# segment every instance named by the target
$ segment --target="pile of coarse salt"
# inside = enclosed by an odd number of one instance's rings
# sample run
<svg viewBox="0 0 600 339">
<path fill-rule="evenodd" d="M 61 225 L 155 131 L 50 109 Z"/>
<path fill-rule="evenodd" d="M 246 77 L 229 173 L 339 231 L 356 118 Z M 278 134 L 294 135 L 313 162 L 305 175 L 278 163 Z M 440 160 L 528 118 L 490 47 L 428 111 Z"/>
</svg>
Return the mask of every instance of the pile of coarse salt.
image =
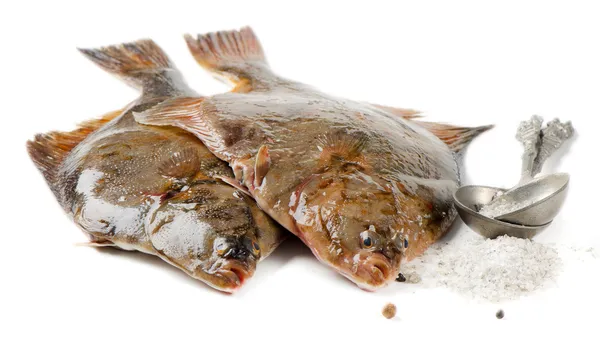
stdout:
<svg viewBox="0 0 600 339">
<path fill-rule="evenodd" d="M 490 301 L 500 301 L 514 299 L 520 296 L 534 291 L 553 281 L 560 271 L 562 263 L 556 248 L 526 239 L 504 236 L 492 240 L 478 237 L 461 240 L 459 244 L 435 244 L 422 256 L 405 264 L 402 272 L 409 283 L 421 283 L 426 286 L 435 287 L 444 286 L 456 292 L 478 299 L 486 299 Z"/>
<path fill-rule="evenodd" d="M 480 214 L 490 218 L 495 218 L 506 214 L 515 212 L 528 206 L 532 205 L 541 199 L 538 197 L 529 197 L 529 198 L 521 200 L 510 202 L 505 202 L 498 204 L 491 204 L 485 205 L 478 211 Z"/>
</svg>

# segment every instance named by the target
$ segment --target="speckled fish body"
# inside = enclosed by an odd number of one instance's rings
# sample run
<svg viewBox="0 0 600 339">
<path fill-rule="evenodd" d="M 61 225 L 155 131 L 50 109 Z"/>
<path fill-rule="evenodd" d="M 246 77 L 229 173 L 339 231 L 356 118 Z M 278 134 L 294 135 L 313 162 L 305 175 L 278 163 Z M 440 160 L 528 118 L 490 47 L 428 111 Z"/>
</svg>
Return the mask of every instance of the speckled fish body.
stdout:
<svg viewBox="0 0 600 339">
<path fill-rule="evenodd" d="M 77 130 L 66 133 L 55 132 L 36 136 L 28 145 L 30 155 L 45 177 L 61 205 L 81 229 L 91 237 L 91 244 L 98 246 L 114 246 L 127 250 L 136 250 L 158 256 L 192 276 L 220 290 L 231 292 L 240 287 L 246 279 L 253 275 L 257 262 L 271 253 L 283 239 L 285 231 L 263 212 L 252 199 L 221 179 L 234 177 L 231 169 L 226 163 L 216 157 L 192 134 L 176 127 L 156 127 L 138 124 L 133 117 L 134 112 L 144 110 L 177 95 L 198 95 L 187 87 L 174 67 L 160 49 L 152 41 L 145 40 L 134 43 L 94 50 L 83 50 L 84 54 L 104 68 L 125 78 L 133 85 L 142 89 L 143 95 L 128 107 L 98 120 L 85 123 Z"/>
<path fill-rule="evenodd" d="M 321 261 L 329 265 L 364 289 L 371 290 L 384 286 L 398 275 L 402 258 L 410 259 L 421 253 L 449 228 L 456 214 L 452 204 L 452 194 L 459 186 L 459 170 L 454 154 L 474 137 L 490 127 L 466 128 L 416 121 L 417 112 L 369 104 L 330 96 L 306 85 L 279 77 L 268 68 L 261 46 L 250 28 L 237 31 L 219 32 L 185 38 L 197 62 L 218 77 L 228 80 L 236 86 L 231 92 L 204 98 L 182 97 L 159 104 L 156 108 L 134 114 L 137 122 L 158 126 L 178 126 L 196 134 L 217 157 L 228 162 L 234 171 L 236 181 L 231 183 L 247 191 L 268 214 L 301 239 Z"/>
</svg>

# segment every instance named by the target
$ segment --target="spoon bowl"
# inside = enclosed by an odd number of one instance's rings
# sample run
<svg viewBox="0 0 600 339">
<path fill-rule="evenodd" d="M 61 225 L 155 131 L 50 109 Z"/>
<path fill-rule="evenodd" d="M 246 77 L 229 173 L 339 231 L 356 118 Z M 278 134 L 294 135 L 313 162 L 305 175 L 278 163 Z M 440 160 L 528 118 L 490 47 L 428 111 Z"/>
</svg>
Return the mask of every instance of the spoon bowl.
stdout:
<svg viewBox="0 0 600 339">
<path fill-rule="evenodd" d="M 482 215 L 478 212 L 481 207 L 489 203 L 497 193 L 507 191 L 499 188 L 483 186 L 463 186 L 454 193 L 454 201 L 459 215 L 464 222 L 473 230 L 483 236 L 489 238 L 495 238 L 499 236 L 506 235 L 521 238 L 531 238 L 543 231 L 550 225 L 551 221 L 545 224 L 537 226 L 527 226 L 520 224 L 516 224 L 493 219 Z"/>
<path fill-rule="evenodd" d="M 558 173 L 538 177 L 523 185 L 505 192 L 505 193 L 495 198 L 490 206 L 493 205 L 495 209 L 495 215 L 483 214 L 497 220 L 518 224 L 527 225 L 543 225 L 552 221 L 560 211 L 566 197 L 569 179 L 569 175 L 564 173 Z"/>
</svg>

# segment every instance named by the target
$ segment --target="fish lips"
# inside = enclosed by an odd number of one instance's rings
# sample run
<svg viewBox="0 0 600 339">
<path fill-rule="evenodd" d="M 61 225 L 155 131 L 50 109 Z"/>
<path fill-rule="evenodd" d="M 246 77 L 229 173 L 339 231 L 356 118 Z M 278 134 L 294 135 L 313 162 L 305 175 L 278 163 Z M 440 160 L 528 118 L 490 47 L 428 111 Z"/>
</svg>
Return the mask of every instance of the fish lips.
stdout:
<svg viewBox="0 0 600 339">
<path fill-rule="evenodd" d="M 253 276 L 255 269 L 255 265 L 251 265 L 235 260 L 228 260 L 216 270 L 210 274 L 211 278 L 210 286 L 227 293 L 235 293 L 247 280 Z"/>
<path fill-rule="evenodd" d="M 319 261 L 326 264 L 334 269 L 365 291 L 373 291 L 387 286 L 390 282 L 395 280 L 400 271 L 400 254 L 397 254 L 398 258 L 390 259 L 381 253 L 368 251 L 363 250 L 351 257 L 347 255 L 342 255 L 334 260 L 328 260 L 326 256 L 322 256 L 311 241 L 301 234 L 300 238 L 307 244 Z"/>
<path fill-rule="evenodd" d="M 373 291 L 386 286 L 390 281 L 394 281 L 398 274 L 399 268 L 394 267 L 391 260 L 382 254 L 380 253 L 369 252 L 365 257 L 367 258 L 359 259 L 354 272 L 350 278 L 354 282 L 362 289 L 369 291 Z M 360 258 L 363 255 L 359 255 Z"/>
<path fill-rule="evenodd" d="M 400 267 L 401 254 L 394 251 L 395 257 L 391 259 L 381 253 L 363 250 L 357 253 L 344 249 L 341 254 L 331 256 L 331 253 L 320 253 L 319 248 L 329 248 L 318 238 L 304 232 L 302 232 L 302 225 L 298 230 L 297 236 L 308 246 L 319 261 L 328 265 L 353 282 L 360 288 L 367 291 L 374 291 L 385 286 L 390 282 L 395 280 L 399 273 Z"/>
</svg>

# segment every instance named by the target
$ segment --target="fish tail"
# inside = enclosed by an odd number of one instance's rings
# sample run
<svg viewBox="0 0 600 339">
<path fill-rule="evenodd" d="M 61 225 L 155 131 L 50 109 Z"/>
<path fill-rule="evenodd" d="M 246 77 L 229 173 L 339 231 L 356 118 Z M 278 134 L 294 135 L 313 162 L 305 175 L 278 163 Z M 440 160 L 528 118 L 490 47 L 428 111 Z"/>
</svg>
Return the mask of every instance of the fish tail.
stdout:
<svg viewBox="0 0 600 339">
<path fill-rule="evenodd" d="M 184 83 L 180 73 L 163 50 L 153 41 L 148 38 L 143 40 L 91 49 L 78 48 L 80 52 L 102 69 L 120 78 L 134 88 L 143 91 L 144 95 L 161 96 L 168 96 L 182 92 L 188 92 L 192 90 Z"/>
<path fill-rule="evenodd" d="M 108 122 L 119 115 L 122 111 L 118 110 L 110 113 L 98 119 L 87 121 L 80 124 L 78 128 L 70 132 L 57 132 L 55 131 L 43 134 L 36 134 L 32 140 L 27 141 L 26 146 L 27 151 L 34 164 L 41 173 L 55 194 L 57 194 L 57 190 L 56 185 L 58 177 L 58 172 L 61 165 L 70 152 L 74 148 L 90 134 L 101 127 Z"/>
<path fill-rule="evenodd" d="M 272 73 L 259 40 L 250 27 L 244 27 L 239 30 L 219 31 L 193 36 L 187 33 L 184 37 L 190 51 L 199 65 L 211 73 L 218 79 L 235 86 L 234 92 L 262 91 L 271 89 L 275 84 L 284 80 Z"/>
<path fill-rule="evenodd" d="M 267 64 L 263 50 L 259 41 L 250 27 L 245 27 L 239 30 L 222 31 L 199 35 L 195 38 L 187 33 L 184 37 L 192 54 L 196 60 L 201 66 L 211 69 L 219 69 L 249 63 L 259 63 L 266 66 Z"/>
<path fill-rule="evenodd" d="M 488 125 L 476 127 L 462 127 L 446 124 L 429 122 L 417 121 L 411 121 L 417 124 L 431 132 L 445 143 L 446 143 L 453 152 L 460 152 L 476 137 L 482 133 L 491 129 L 495 126 L 491 125 Z"/>
</svg>

